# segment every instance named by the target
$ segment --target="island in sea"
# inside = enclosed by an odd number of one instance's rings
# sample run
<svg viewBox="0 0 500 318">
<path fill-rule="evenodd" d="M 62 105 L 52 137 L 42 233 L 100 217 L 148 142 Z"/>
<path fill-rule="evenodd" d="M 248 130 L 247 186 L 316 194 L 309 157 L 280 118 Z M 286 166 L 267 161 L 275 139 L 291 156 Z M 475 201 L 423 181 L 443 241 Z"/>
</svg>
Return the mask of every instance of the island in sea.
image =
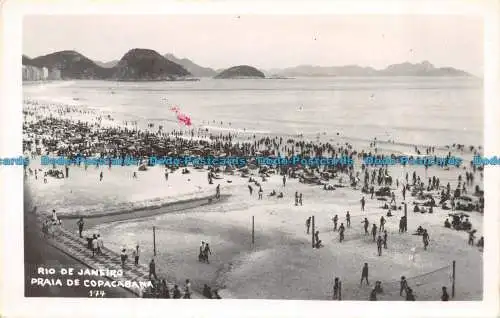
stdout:
<svg viewBox="0 0 500 318">
<path fill-rule="evenodd" d="M 240 65 L 238 66 L 234 66 L 225 70 L 221 72 L 214 77 L 216 79 L 260 79 L 265 78 L 265 74 L 254 67 L 246 65 Z"/>
</svg>

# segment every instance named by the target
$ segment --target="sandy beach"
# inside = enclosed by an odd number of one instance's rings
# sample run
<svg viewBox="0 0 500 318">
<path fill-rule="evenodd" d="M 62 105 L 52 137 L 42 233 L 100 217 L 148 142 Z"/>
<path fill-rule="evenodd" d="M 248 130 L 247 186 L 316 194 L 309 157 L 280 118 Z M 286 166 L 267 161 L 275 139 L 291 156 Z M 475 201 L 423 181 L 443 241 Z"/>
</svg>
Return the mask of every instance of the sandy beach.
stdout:
<svg viewBox="0 0 500 318">
<path fill-rule="evenodd" d="M 370 283 L 380 280 L 384 289 L 379 300 L 405 300 L 399 294 L 399 277 L 406 276 L 418 300 L 438 300 L 442 286 L 451 286 L 451 263 L 456 260 L 456 300 L 478 300 L 482 298 L 482 254 L 477 247 L 467 245 L 468 232 L 444 228 L 443 223 L 450 213 L 459 211 L 444 210 L 440 204 L 435 205 L 432 213 L 413 213 L 414 201 L 421 205 L 426 200 L 409 195 L 409 190 L 404 201 L 400 191 L 407 172 L 410 176 L 409 185 L 414 171 L 427 188 L 427 179 L 438 176 L 441 186 L 424 192 L 439 200 L 440 194 L 449 182 L 452 190 L 458 186 L 458 176 L 473 170 L 467 164 L 475 153 L 466 147 L 436 145 L 433 155 L 445 157 L 449 154 L 463 158 L 465 163 L 460 167 L 387 166 L 386 173 L 395 181 L 388 186 L 395 195 L 398 209 L 406 201 L 408 209 L 408 233 L 398 233 L 399 220 L 404 213 L 402 209 L 392 210 L 393 216 L 386 217 L 387 210 L 381 208 L 389 199 L 381 200 L 361 192 L 363 181 L 362 154 L 374 153 L 373 144 L 353 141 L 347 144 L 344 137 L 330 143 L 337 154 L 346 154 L 356 159 L 353 169 L 337 169 L 322 184 L 306 183 L 306 178 L 320 178 L 321 170 L 294 169 L 298 177 L 288 177 L 284 186 L 278 169 L 264 173 L 257 168 L 229 173 L 218 170 L 212 184 L 207 183 L 208 166 L 198 169 L 188 166 L 190 173 L 184 174 L 181 169 L 170 170 L 166 180 L 163 166 L 147 167 L 147 171 L 138 171 L 138 167 L 70 165 L 68 177 L 58 178 L 42 175 L 53 167 L 39 165 L 44 148 L 32 157 L 29 169 L 38 171 L 37 179 L 32 173 L 26 173 L 26 184 L 32 191 L 34 204 L 42 214 L 49 215 L 54 208 L 66 227 L 77 232 L 75 216 L 95 216 L 86 220 L 86 230 L 101 234 L 107 247 L 117 251 L 124 247 L 129 250 L 137 244 L 141 246 L 143 260 L 153 258 L 152 227 L 156 227 L 156 237 L 158 273 L 174 281 L 191 280 L 194 288 L 200 291 L 205 283 L 220 290 L 222 298 L 299 299 L 331 300 L 333 277 L 341 277 L 343 284 L 343 300 L 367 300 L 372 286 L 359 285 L 363 262 L 370 266 Z M 25 105 L 25 125 L 32 124 L 26 131 L 26 139 L 38 139 L 47 135 L 69 144 L 70 135 L 61 134 L 65 120 L 90 123 L 97 136 L 111 135 L 118 132 L 105 129 L 120 129 L 118 123 L 97 113 L 79 114 L 69 105 L 43 108 L 43 102 Z M 280 137 L 272 137 L 260 144 L 244 133 L 225 135 L 220 130 L 203 146 L 225 153 L 257 145 L 264 155 Z M 378 226 L 381 215 L 387 218 L 388 246 L 379 257 L 371 235 L 364 235 L 362 222 L 365 217 Z M 200 130 L 192 129 L 191 136 L 189 131 L 158 134 L 159 139 L 174 135 L 175 141 L 193 148 L 202 140 Z M 309 144 L 326 155 L 330 154 L 320 136 L 315 140 L 298 139 L 279 148 L 285 151 L 305 152 L 300 143 Z M 416 154 L 413 146 L 388 142 L 377 144 L 377 155 Z M 196 200 L 214 195 L 218 184 L 224 200 L 201 206 L 194 205 L 176 209 L 169 205 L 174 202 Z M 311 235 L 306 235 L 305 220 L 312 215 L 324 247 L 317 249 L 311 247 Z M 337 214 L 340 222 L 345 223 L 346 210 L 351 213 L 351 227 L 346 229 L 344 242 L 340 243 L 338 231 L 333 231 L 332 217 Z M 198 248 L 202 241 L 209 242 L 213 253 L 208 264 L 198 262 Z M 467 212 L 478 239 L 482 234 L 482 214 L 476 211 Z M 424 250 L 421 236 L 413 235 L 419 225 L 428 230 L 431 244 Z M 480 171 L 474 171 L 474 181 L 466 185 L 467 193 L 472 194 L 476 185 L 483 189 Z M 150 135 L 138 135 L 136 145 L 144 147 Z M 303 196 L 303 204 L 294 204 L 295 192 Z M 252 244 L 252 216 L 255 220 L 255 244 Z M 264 198 L 258 199 L 257 181 L 262 189 Z M 360 200 L 364 196 L 366 200 L 365 211 L 361 211 Z M 324 190 L 324 184 L 335 185 L 334 191 Z M 31 149 L 25 149 L 28 156 L 37 149 L 34 142 Z M 282 198 L 269 195 L 272 190 L 283 194 Z M 368 167 L 369 175 L 381 167 Z M 357 178 L 357 172 L 360 176 L 355 187 L 349 183 Z M 29 115 L 41 106 L 45 111 Z M 253 186 L 253 193 L 249 194 L 249 185 Z M 211 134 L 204 131 L 202 138 Z M 240 148 L 231 148 L 237 142 Z M 87 149 L 99 149 L 88 145 Z"/>
</svg>

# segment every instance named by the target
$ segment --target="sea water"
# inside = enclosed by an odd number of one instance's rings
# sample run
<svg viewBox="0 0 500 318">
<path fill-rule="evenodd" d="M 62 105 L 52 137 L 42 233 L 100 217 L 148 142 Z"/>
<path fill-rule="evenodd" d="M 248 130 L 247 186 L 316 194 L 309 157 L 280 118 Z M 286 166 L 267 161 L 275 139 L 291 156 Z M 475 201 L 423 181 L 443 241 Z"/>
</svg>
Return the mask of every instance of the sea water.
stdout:
<svg viewBox="0 0 500 318">
<path fill-rule="evenodd" d="M 165 130 L 184 128 L 183 124 L 177 122 L 175 113 L 170 109 L 176 105 L 182 113 L 191 117 L 194 128 L 201 128 L 218 133 L 232 132 L 258 134 L 347 136 L 351 138 L 363 140 L 393 140 L 400 143 L 427 145 L 448 145 L 455 143 L 478 146 L 483 144 L 483 104 L 482 81 L 476 78 L 422 77 L 380 77 L 360 78 L 331 77 L 323 78 L 217 80 L 208 78 L 197 81 L 157 82 L 69 81 L 56 82 L 40 85 L 24 85 L 25 97 L 51 102 L 94 108 L 110 114 L 118 120 L 138 121 L 143 127 L 148 123 L 163 126 Z"/>
</svg>

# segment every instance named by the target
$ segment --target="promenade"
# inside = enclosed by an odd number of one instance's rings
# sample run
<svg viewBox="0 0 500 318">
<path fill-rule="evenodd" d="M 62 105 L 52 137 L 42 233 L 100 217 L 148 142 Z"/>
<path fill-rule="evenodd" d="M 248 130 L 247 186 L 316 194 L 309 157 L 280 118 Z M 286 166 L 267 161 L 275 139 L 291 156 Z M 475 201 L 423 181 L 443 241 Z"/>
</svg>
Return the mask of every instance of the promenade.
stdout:
<svg viewBox="0 0 500 318">
<path fill-rule="evenodd" d="M 69 256 L 77 260 L 84 265 L 92 269 L 101 269 L 118 270 L 122 269 L 121 262 L 119 254 L 105 247 L 103 249 L 103 255 L 97 255 L 92 258 L 92 251 L 88 249 L 86 240 L 77 236 L 61 226 L 56 232 L 54 238 L 49 238 L 48 243 L 54 247 L 62 251 Z M 119 279 L 123 280 L 140 281 L 149 281 L 149 270 L 147 265 L 141 263 L 137 266 L 133 265 L 133 260 L 129 259 L 123 269 L 123 276 Z M 142 297 L 142 291 L 137 289 L 124 287 L 139 297 Z M 191 298 L 196 299 L 204 298 L 200 293 L 193 291 Z M 173 282 L 166 282 L 171 290 L 175 283 Z M 113 277 L 105 277 L 113 280 L 117 279 Z M 178 284 L 181 289 L 183 284 Z"/>
</svg>

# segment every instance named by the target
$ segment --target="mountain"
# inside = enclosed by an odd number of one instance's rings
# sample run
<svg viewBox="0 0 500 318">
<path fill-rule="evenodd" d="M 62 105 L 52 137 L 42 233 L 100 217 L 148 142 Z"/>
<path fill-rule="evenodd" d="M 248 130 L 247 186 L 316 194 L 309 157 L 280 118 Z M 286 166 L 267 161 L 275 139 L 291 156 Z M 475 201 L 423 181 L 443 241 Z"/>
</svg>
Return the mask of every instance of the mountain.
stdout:
<svg viewBox="0 0 500 318">
<path fill-rule="evenodd" d="M 472 76 L 466 72 L 449 67 L 441 68 L 435 68 L 434 65 L 427 61 L 423 61 L 420 63 L 414 64 L 406 62 L 405 63 L 389 65 L 386 69 L 379 71 L 381 76 Z"/>
<path fill-rule="evenodd" d="M 173 62 L 182 66 L 195 77 L 212 77 L 216 75 L 217 73 L 216 71 L 212 69 L 207 67 L 203 67 L 196 64 L 190 60 L 186 58 L 180 59 L 176 57 L 173 54 L 169 53 L 164 55 L 165 58 Z"/>
<path fill-rule="evenodd" d="M 57 68 L 61 70 L 61 78 L 66 79 L 104 79 L 110 76 L 111 72 L 110 69 L 106 69 L 99 66 L 91 60 L 76 51 L 66 50 L 68 51 L 61 51 L 34 58 L 30 61 L 31 65 L 38 67 L 46 67 L 50 69 Z"/>
<path fill-rule="evenodd" d="M 116 60 L 111 60 L 113 61 L 103 62 L 99 61 L 95 61 L 96 64 L 102 67 L 107 68 L 111 68 L 115 67 L 118 63 L 120 61 Z"/>
<path fill-rule="evenodd" d="M 156 80 L 172 80 L 177 78 L 192 75 L 184 67 L 169 60 L 162 56 L 157 52 L 153 50 L 136 48 L 128 51 L 113 69 L 112 79 L 119 80 L 133 81 Z"/>
<path fill-rule="evenodd" d="M 220 79 L 226 79 L 247 78 L 265 78 L 265 77 L 264 73 L 263 73 L 257 69 L 251 66 L 245 65 L 241 65 L 239 66 L 235 66 L 225 70 L 221 72 L 213 78 Z"/>
<path fill-rule="evenodd" d="M 469 73 L 449 67 L 437 68 L 428 61 L 424 61 L 420 63 L 414 64 L 408 62 L 390 65 L 382 70 L 377 70 L 371 67 L 364 67 L 353 65 L 327 67 L 307 65 L 302 65 L 295 67 L 280 69 L 272 69 L 268 71 L 268 73 L 286 76 L 302 76 L 306 77 L 311 76 L 347 76 L 359 77 L 368 76 L 471 76 Z"/>
</svg>

